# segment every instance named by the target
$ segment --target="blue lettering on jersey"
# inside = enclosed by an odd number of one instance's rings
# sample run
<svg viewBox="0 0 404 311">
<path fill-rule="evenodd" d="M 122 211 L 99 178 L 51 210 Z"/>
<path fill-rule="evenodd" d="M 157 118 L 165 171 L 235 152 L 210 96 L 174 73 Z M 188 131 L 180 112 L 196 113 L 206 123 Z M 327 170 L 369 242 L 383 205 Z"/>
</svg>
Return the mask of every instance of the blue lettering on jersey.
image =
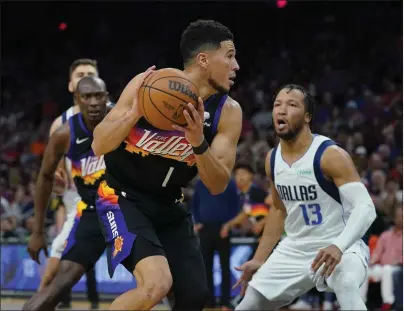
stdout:
<svg viewBox="0 0 404 311">
<path fill-rule="evenodd" d="M 279 194 L 282 200 L 287 201 L 304 201 L 304 202 L 317 200 L 316 199 L 318 198 L 316 187 L 316 185 L 304 186 L 305 185 L 295 186 L 290 186 L 292 185 L 285 186 L 277 184 L 276 186 Z"/>
</svg>

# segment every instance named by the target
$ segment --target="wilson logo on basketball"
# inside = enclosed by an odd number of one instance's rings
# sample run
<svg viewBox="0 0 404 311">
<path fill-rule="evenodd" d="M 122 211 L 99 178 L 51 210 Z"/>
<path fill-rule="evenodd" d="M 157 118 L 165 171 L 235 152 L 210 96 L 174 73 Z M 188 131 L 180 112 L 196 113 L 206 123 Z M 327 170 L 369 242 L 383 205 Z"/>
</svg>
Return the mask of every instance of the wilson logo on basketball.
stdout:
<svg viewBox="0 0 404 311">
<path fill-rule="evenodd" d="M 133 128 L 125 141 L 127 143 L 126 150 L 130 152 L 139 154 L 146 157 L 148 154 L 157 155 L 167 158 L 182 162 L 186 162 L 189 166 L 195 165 L 195 159 L 191 145 L 187 141 L 179 132 L 156 132 L 139 128 Z"/>
<path fill-rule="evenodd" d="M 194 100 L 195 103 L 196 101 L 197 103 L 198 99 L 197 95 L 193 93 L 189 87 L 177 81 L 169 80 L 168 83 L 169 89 L 172 90 L 180 92 L 185 95 L 188 96 Z"/>
</svg>

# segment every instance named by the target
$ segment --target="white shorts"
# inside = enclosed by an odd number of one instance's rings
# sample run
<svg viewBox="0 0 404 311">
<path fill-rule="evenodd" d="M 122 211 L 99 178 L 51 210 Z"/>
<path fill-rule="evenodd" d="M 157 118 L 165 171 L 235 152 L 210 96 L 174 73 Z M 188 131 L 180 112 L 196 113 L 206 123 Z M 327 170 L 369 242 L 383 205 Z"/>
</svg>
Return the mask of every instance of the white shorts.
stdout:
<svg viewBox="0 0 404 311">
<path fill-rule="evenodd" d="M 52 257 L 60 259 L 64 250 L 66 241 L 69 235 L 74 223 L 75 216 L 77 212 L 77 204 L 81 199 L 77 192 L 73 190 L 69 190 L 64 194 L 63 200 L 66 210 L 66 220 L 62 228 L 61 232 L 57 235 L 53 241 L 51 246 L 50 257 Z"/>
<path fill-rule="evenodd" d="M 276 248 L 267 260 L 253 277 L 249 284 L 251 286 L 258 291 L 270 301 L 274 301 L 285 302 L 280 305 L 285 305 L 290 303 L 295 299 L 315 287 L 320 291 L 333 291 L 326 284 L 324 277 L 318 277 L 323 268 L 319 269 L 316 275 L 311 271 L 311 265 L 317 254 L 320 249 L 331 244 L 325 244 L 320 247 L 302 243 L 298 244 L 286 237 Z M 366 275 L 366 271 L 369 258 L 369 250 L 366 244 L 360 239 L 343 254 L 354 253 L 358 256 L 358 260 L 356 260 L 353 268 L 351 262 L 348 269 L 354 274 L 355 269 L 361 271 L 361 282 L 365 279 L 362 275 Z M 342 258 L 340 265 L 345 269 Z M 302 251 L 302 249 L 307 250 L 311 251 Z"/>
</svg>

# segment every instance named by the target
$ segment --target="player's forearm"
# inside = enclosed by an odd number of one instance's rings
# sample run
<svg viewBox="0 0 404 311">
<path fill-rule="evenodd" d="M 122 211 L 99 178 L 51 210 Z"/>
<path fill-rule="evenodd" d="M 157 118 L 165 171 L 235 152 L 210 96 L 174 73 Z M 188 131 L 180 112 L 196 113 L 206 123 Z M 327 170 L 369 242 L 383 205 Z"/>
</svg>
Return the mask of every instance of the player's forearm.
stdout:
<svg viewBox="0 0 404 311">
<path fill-rule="evenodd" d="M 254 256 L 254 259 L 263 262 L 266 260 L 281 237 L 284 230 L 284 225 L 285 215 L 283 211 L 278 209 L 273 209 L 267 216 L 266 222 L 261 240 L 257 249 Z"/>
<path fill-rule="evenodd" d="M 44 176 L 44 174 L 40 173 L 37 180 L 36 185 L 35 197 L 34 204 L 34 217 L 35 221 L 34 226 L 34 232 L 44 232 L 44 225 L 45 213 L 49 200 L 52 191 L 53 183 L 53 176 Z"/>
<path fill-rule="evenodd" d="M 201 155 L 196 155 L 196 161 L 199 174 L 202 181 L 214 196 L 215 195 L 222 193 L 226 188 L 230 180 L 231 175 L 229 169 L 215 157 L 210 148 Z"/>
<path fill-rule="evenodd" d="M 140 117 L 130 111 L 129 111 L 118 119 L 113 121 L 105 119 L 99 124 L 95 127 L 93 135 L 94 137 L 92 145 L 92 149 L 96 156 L 100 156 L 116 149 L 122 142 L 127 136 L 135 124 L 139 121 Z"/>
<path fill-rule="evenodd" d="M 359 182 L 352 182 L 339 187 L 340 194 L 343 199 L 342 204 L 345 202 L 353 206 L 353 210 L 347 222 L 343 231 L 333 243 L 335 245 L 343 252 L 353 245 L 357 241 L 362 238 L 373 222 L 376 217 L 376 213 L 374 205 L 364 185 Z"/>
</svg>

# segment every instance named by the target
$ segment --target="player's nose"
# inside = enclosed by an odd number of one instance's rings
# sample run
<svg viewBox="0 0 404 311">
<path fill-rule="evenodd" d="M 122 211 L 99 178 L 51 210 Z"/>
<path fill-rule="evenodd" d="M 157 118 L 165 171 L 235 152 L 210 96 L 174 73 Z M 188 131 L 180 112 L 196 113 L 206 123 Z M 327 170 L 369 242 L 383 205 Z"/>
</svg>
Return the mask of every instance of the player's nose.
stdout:
<svg viewBox="0 0 404 311">
<path fill-rule="evenodd" d="M 240 67 L 237 61 L 235 59 L 234 64 L 233 70 L 236 71 L 240 70 Z"/>
</svg>

